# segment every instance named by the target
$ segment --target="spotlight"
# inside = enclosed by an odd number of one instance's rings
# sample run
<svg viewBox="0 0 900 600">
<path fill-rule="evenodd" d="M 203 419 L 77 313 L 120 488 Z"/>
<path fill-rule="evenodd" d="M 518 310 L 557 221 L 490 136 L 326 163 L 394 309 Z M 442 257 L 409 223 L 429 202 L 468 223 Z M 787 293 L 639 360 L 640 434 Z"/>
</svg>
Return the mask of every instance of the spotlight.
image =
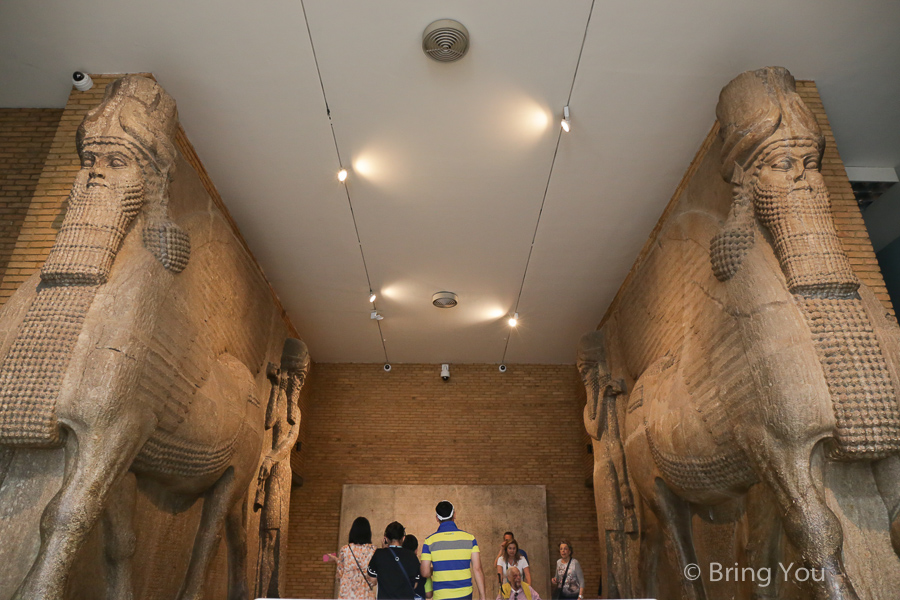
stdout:
<svg viewBox="0 0 900 600">
<path fill-rule="evenodd" d="M 373 304 L 376 299 L 376 294 L 370 290 L 369 302 Z"/>
<path fill-rule="evenodd" d="M 509 326 L 512 327 L 516 327 L 518 322 L 518 313 L 516 312 L 513 317 L 511 317 L 508 321 Z"/>
<path fill-rule="evenodd" d="M 570 118 L 569 111 L 569 105 L 565 105 L 563 113 L 563 118 L 561 122 L 561 127 L 565 132 L 569 132 L 571 128 Z"/>
<path fill-rule="evenodd" d="M 90 90 L 93 86 L 93 82 L 90 76 L 85 73 L 79 71 L 73 72 L 72 81 L 75 88 L 80 91 L 84 92 Z"/>
<path fill-rule="evenodd" d="M 383 320 L 384 317 L 381 315 L 376 311 L 372 311 L 370 315 L 370 319 L 378 321 Z"/>
<path fill-rule="evenodd" d="M 348 173 L 346 169 L 341 169 L 338 173 L 337 177 L 340 182 L 344 182 L 347 179 Z"/>
</svg>

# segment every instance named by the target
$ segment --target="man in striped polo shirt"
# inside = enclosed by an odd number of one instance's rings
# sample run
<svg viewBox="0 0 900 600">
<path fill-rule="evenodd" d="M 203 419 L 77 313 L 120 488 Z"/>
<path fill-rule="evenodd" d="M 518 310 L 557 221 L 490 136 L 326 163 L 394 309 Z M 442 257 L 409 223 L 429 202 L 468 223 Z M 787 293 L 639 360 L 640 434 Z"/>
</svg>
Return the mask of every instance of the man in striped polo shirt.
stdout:
<svg viewBox="0 0 900 600">
<path fill-rule="evenodd" d="M 452 600 L 471 599 L 473 595 L 473 575 L 481 600 L 486 600 L 483 575 L 478 544 L 473 535 L 459 529 L 455 523 L 454 506 L 448 501 L 441 501 L 436 508 L 436 516 L 439 526 L 437 531 L 426 539 L 423 546 L 421 558 L 421 575 L 426 578 L 431 577 L 433 584 L 433 600 Z"/>
</svg>

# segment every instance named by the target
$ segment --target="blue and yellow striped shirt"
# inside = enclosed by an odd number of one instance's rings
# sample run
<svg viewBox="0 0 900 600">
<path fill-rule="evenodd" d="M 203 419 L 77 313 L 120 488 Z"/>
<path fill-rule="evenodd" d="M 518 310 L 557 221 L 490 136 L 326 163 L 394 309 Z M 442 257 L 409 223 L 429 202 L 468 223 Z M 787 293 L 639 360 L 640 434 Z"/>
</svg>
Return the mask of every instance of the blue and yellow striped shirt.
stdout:
<svg viewBox="0 0 900 600">
<path fill-rule="evenodd" d="M 420 560 L 431 560 L 433 569 L 433 600 L 452 600 L 472 597 L 473 592 L 471 564 L 472 554 L 480 552 L 475 536 L 459 529 L 452 520 L 441 523 L 436 533 L 425 539 Z"/>
</svg>

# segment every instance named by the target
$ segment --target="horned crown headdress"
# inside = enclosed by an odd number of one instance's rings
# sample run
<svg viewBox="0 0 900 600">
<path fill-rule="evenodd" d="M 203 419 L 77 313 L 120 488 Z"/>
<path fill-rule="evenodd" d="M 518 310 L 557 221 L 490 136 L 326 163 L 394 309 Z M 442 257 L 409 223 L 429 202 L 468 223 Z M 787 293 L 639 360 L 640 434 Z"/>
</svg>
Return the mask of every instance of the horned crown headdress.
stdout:
<svg viewBox="0 0 900 600">
<path fill-rule="evenodd" d="M 720 136 L 723 141 L 721 174 L 726 181 L 731 182 L 736 164 L 748 171 L 762 151 L 773 142 L 793 140 L 811 140 L 818 146 L 820 154 L 824 149 L 824 137 L 814 116 L 796 92 L 795 80 L 788 70 L 782 67 L 767 67 L 759 70 L 745 72 L 735 78 L 721 90 L 716 112 L 720 127 Z"/>
<path fill-rule="evenodd" d="M 147 159 L 160 174 L 167 173 L 173 164 L 176 156 L 174 138 L 178 122 L 176 103 L 172 97 L 152 79 L 134 75 L 128 75 L 108 85 L 103 102 L 89 112 L 78 129 L 76 140 L 80 152 L 86 142 L 95 141 L 111 143 L 126 143 L 143 159 Z"/>
</svg>

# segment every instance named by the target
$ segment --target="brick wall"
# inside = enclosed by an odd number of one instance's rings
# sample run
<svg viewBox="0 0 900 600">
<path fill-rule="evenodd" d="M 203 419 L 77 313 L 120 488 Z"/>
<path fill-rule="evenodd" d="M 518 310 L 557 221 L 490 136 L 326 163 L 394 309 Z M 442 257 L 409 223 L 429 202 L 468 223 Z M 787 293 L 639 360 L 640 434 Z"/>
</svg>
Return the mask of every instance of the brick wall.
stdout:
<svg viewBox="0 0 900 600">
<path fill-rule="evenodd" d="M 14 261 L 10 264 L 20 232 L 24 224 L 63 111 L 59 109 L 0 109 L 0 282 L 8 275 L 20 281 L 34 270 L 34 265 Z M 0 298 L 2 304 L 10 291 Z"/>
<path fill-rule="evenodd" d="M 453 365 L 448 383 L 439 378 L 440 365 L 400 364 L 387 374 L 380 364 L 315 364 L 302 401 L 302 451 L 293 461 L 305 483 L 292 493 L 290 545 L 287 593 L 289 597 L 332 598 L 335 567 L 322 562 L 322 554 L 338 550 L 338 534 L 342 484 L 447 484 L 470 485 L 537 484 L 547 486 L 548 532 L 551 546 L 562 537 L 570 538 L 585 571 L 588 593 L 593 597 L 599 584 L 598 537 L 592 489 L 585 486 L 592 464 L 586 449 L 588 441 L 581 419 L 585 393 L 574 365 L 510 365 L 506 374 L 499 373 L 496 365 Z M 500 540 L 478 540 L 491 553 Z M 512 448 L 519 458 L 512 462 L 508 457 Z M 555 547 L 550 548 L 551 559 L 559 558 Z"/>
</svg>

